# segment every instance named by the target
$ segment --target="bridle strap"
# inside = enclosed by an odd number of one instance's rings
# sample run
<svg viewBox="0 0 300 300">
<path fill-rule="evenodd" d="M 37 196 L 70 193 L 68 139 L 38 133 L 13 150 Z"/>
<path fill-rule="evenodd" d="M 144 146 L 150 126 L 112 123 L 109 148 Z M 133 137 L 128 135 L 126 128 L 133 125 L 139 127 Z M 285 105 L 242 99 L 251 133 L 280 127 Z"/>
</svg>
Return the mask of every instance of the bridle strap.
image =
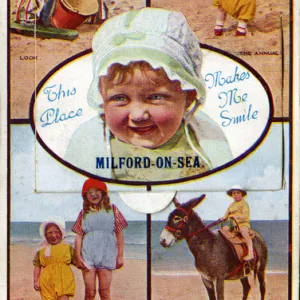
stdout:
<svg viewBox="0 0 300 300">
<path fill-rule="evenodd" d="M 197 230 L 192 233 L 188 234 L 187 238 L 188 237 L 190 237 L 197 234 L 209 229 L 210 228 L 221 222 L 221 220 L 219 219 L 216 221 L 215 221 L 212 223 L 201 229 Z M 176 229 L 171 227 L 167 225 L 166 224 L 165 229 L 166 229 L 171 232 L 176 232 L 181 229 Z"/>
<path fill-rule="evenodd" d="M 165 228 L 166 229 L 167 229 L 168 231 L 175 232 L 178 230 L 176 229 L 166 225 Z"/>
<path fill-rule="evenodd" d="M 222 221 L 219 219 L 217 220 L 203 228 L 195 231 L 192 233 L 188 234 L 188 237 L 190 237 L 197 234 L 209 229 L 210 228 L 216 225 Z"/>
<path fill-rule="evenodd" d="M 183 207 L 179 206 L 178 208 L 177 206 L 177 209 L 183 211 L 186 215 L 187 216 L 190 214 L 191 210 L 191 209 L 188 211 L 186 211 Z"/>
<path fill-rule="evenodd" d="M 188 211 L 186 211 L 183 207 L 179 206 L 178 205 L 177 209 L 183 211 L 186 216 L 186 220 L 184 220 L 180 221 L 180 224 L 179 225 L 183 223 L 186 223 L 188 215 L 189 215 L 192 209 L 191 209 Z M 166 224 L 165 229 L 166 229 L 171 232 L 180 232 L 181 234 L 181 227 L 183 226 L 178 227 L 178 229 L 173 228 L 167 225 Z"/>
</svg>

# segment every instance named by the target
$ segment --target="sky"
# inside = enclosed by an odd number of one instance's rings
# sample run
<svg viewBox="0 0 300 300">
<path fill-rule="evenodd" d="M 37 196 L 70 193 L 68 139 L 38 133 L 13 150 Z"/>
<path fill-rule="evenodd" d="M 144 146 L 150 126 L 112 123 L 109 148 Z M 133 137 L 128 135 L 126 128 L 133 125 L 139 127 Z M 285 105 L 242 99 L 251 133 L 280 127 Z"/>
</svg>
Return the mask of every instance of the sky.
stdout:
<svg viewBox="0 0 300 300">
<path fill-rule="evenodd" d="M 50 216 L 57 216 L 69 221 L 74 221 L 82 207 L 82 200 L 80 192 L 83 183 L 86 177 L 76 173 L 62 165 L 50 156 L 45 150 L 35 143 L 34 135 L 29 125 L 13 125 L 11 132 L 11 200 L 10 205 L 11 221 L 42 221 Z M 217 192 L 209 187 L 218 186 L 220 179 L 228 189 L 234 184 L 241 184 L 231 179 L 239 175 L 240 170 L 246 167 L 246 181 L 251 187 L 251 181 L 255 186 L 255 181 L 260 184 L 264 182 L 275 181 L 281 172 L 281 163 L 275 162 L 264 169 L 259 168 L 260 163 L 254 154 L 234 167 L 204 179 L 191 183 L 186 184 L 182 186 L 192 187 L 193 192 L 178 192 L 178 201 L 184 202 L 203 193 L 206 194 L 206 199 L 195 209 L 204 220 L 215 220 L 224 215 L 226 209 L 231 202 L 224 189 Z M 246 199 L 249 204 L 251 212 L 251 220 L 288 220 L 288 151 L 285 151 L 285 163 L 284 176 L 286 183 L 285 188 L 272 191 L 250 190 Z M 263 146 L 258 149 L 260 153 L 258 157 L 265 157 L 271 161 L 277 157 L 272 151 L 277 143 L 281 125 L 272 126 L 267 139 Z M 110 192 L 111 201 L 118 206 L 128 220 L 145 220 L 146 215 L 132 209 L 125 204 L 118 192 Z M 149 208 L 152 213 L 152 220 L 166 220 L 169 213 L 173 208 L 173 204 L 167 205 L 174 195 L 170 192 L 164 202 L 167 208 L 157 213 L 154 207 Z M 132 193 L 126 199 L 126 203 L 142 202 L 144 196 L 145 200 L 145 193 L 139 193 L 134 197 Z M 284 125 L 285 149 L 288 150 L 288 124 Z M 44 159 L 42 165 L 38 164 L 35 159 L 36 148 Z M 159 187 L 156 193 L 152 192 L 153 202 L 159 198 L 163 187 Z M 179 188 L 178 184 L 168 186 L 172 192 Z M 200 181 L 208 183 L 195 191 Z M 109 190 L 113 190 L 113 184 L 109 184 Z M 132 192 L 136 188 L 128 188 Z M 161 209 L 161 201 L 157 207 Z M 40 169 L 36 174 L 36 167 Z M 38 192 L 34 191 L 38 186 Z"/>
</svg>

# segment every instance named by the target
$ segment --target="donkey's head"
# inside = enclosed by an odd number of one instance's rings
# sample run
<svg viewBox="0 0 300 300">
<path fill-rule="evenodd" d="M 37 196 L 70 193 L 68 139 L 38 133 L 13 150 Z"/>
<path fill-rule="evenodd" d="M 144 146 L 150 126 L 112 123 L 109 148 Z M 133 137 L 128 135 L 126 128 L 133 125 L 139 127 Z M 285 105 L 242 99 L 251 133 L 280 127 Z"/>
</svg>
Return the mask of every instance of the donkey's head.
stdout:
<svg viewBox="0 0 300 300">
<path fill-rule="evenodd" d="M 190 218 L 193 213 L 192 211 L 194 207 L 198 205 L 205 197 L 204 193 L 200 197 L 192 199 L 187 202 L 183 204 L 179 203 L 176 198 L 172 199 L 176 207 L 169 215 L 167 223 L 160 236 L 160 244 L 164 247 L 171 247 L 174 243 L 183 239 L 189 236 L 190 226 L 189 222 Z"/>
</svg>

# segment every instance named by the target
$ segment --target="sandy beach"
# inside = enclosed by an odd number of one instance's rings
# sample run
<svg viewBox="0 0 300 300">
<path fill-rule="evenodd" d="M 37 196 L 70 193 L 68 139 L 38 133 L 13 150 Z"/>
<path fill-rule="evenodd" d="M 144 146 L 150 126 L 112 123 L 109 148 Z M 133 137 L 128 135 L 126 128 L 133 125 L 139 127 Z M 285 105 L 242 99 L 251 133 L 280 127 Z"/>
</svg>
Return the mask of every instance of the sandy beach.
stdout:
<svg viewBox="0 0 300 300">
<path fill-rule="evenodd" d="M 36 251 L 35 247 L 32 247 L 20 245 L 12 245 L 10 249 L 10 300 L 37 300 L 41 299 L 39 293 L 34 290 L 33 285 L 33 276 L 32 278 L 33 271 L 32 260 Z M 114 271 L 111 293 L 112 293 L 112 299 L 117 300 L 139 300 L 146 299 L 146 261 L 138 260 L 125 260 L 124 268 Z M 84 299 L 84 284 L 82 278 L 81 271 L 72 266 L 76 282 L 76 296 L 71 299 L 80 300 Z M 99 295 L 98 297 L 95 299 L 99 299 Z"/>
<path fill-rule="evenodd" d="M 40 300 L 39 293 L 33 289 L 32 276 L 33 267 L 31 262 L 35 252 L 35 248 L 21 245 L 12 245 L 10 253 L 10 300 Z M 199 275 L 195 275 L 180 276 L 180 275 L 171 276 L 152 275 L 152 300 L 186 300 L 207 299 L 207 295 Z M 138 260 L 125 260 L 125 264 L 123 268 L 114 272 L 112 287 L 112 300 L 141 300 L 146 299 L 147 290 L 146 285 L 146 261 Z M 266 281 L 267 285 L 267 295 L 266 299 L 279 300 L 284 300 L 288 299 L 288 278 L 287 274 L 268 272 Z M 241 299 L 242 291 L 241 285 L 239 281 L 227 281 L 225 285 L 225 297 L 232 300 Z M 84 286 L 80 271 L 73 267 L 73 271 L 76 279 L 76 296 L 72 299 L 80 300 L 84 299 Z M 259 288 L 257 283 L 252 289 L 248 300 L 259 299 Z"/>
<path fill-rule="evenodd" d="M 163 300 L 167 299 L 186 300 L 191 300 L 208 299 L 208 297 L 200 276 L 189 276 L 152 276 L 152 300 Z M 288 299 L 288 278 L 287 274 L 275 274 L 268 273 L 266 279 L 267 290 L 266 299 L 277 300 L 284 300 Z M 236 300 L 242 299 L 242 286 L 240 281 L 225 281 L 225 299 Z M 259 284 L 257 282 L 250 292 L 248 300 L 260 299 Z"/>
</svg>

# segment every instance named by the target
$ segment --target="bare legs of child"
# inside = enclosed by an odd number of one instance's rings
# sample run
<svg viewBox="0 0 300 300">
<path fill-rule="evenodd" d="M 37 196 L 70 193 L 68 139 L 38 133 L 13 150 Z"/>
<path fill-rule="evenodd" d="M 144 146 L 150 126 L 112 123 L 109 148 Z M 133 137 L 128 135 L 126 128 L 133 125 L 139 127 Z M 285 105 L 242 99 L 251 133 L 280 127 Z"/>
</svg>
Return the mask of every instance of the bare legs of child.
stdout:
<svg viewBox="0 0 300 300">
<path fill-rule="evenodd" d="M 110 292 L 110 288 L 112 279 L 112 272 L 111 270 L 103 269 L 99 269 L 97 270 L 93 268 L 92 269 L 83 271 L 83 277 L 85 285 L 85 300 L 94 300 L 96 295 L 96 277 L 98 277 L 100 299 L 103 300 L 111 300 Z"/>
<path fill-rule="evenodd" d="M 223 29 L 227 14 L 224 10 L 224 9 L 219 6 L 217 9 L 216 24 L 214 28 L 214 32 L 215 36 L 222 36 L 223 34 Z M 235 36 L 239 37 L 240 36 L 245 36 L 246 34 L 247 25 L 247 21 L 243 20 L 238 20 L 237 28 L 236 31 Z"/>
<path fill-rule="evenodd" d="M 223 27 L 226 19 L 227 13 L 219 6 L 217 9 L 216 24 L 214 30 L 215 37 L 216 36 L 221 36 L 223 33 Z"/>
<path fill-rule="evenodd" d="M 238 20 L 238 22 L 235 36 L 244 36 L 246 35 L 247 21 L 242 20 Z"/>
<path fill-rule="evenodd" d="M 247 245 L 248 251 L 248 256 L 247 254 L 244 258 L 243 256 L 244 261 L 249 261 L 253 259 L 254 258 L 253 251 L 253 244 L 251 238 L 249 234 L 249 228 L 247 227 L 240 227 L 240 231 L 243 237 L 244 238 Z"/>
</svg>

